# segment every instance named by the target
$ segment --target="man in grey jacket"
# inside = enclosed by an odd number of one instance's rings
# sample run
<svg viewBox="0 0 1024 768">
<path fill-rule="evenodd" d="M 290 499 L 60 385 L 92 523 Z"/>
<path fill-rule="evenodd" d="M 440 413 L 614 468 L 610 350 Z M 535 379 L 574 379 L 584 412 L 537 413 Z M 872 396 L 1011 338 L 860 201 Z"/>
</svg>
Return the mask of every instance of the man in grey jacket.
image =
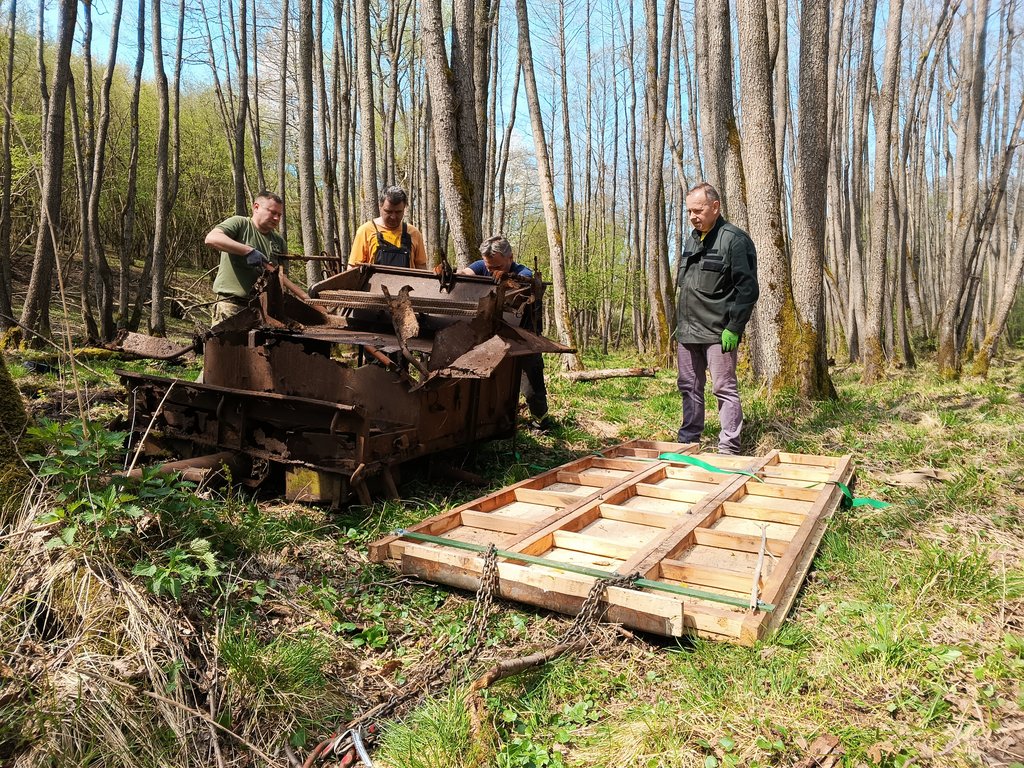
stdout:
<svg viewBox="0 0 1024 768">
<path fill-rule="evenodd" d="M 709 183 L 699 183 L 689 191 L 685 200 L 693 230 L 686 242 L 677 277 L 677 300 L 678 386 L 682 399 L 683 420 L 677 436 L 680 442 L 698 442 L 705 424 L 705 383 L 710 368 L 713 392 L 717 400 L 721 427 L 718 450 L 722 454 L 739 454 L 743 420 L 736 375 L 737 347 L 759 294 L 755 248 L 747 233 L 722 218 L 719 192 Z"/>
</svg>

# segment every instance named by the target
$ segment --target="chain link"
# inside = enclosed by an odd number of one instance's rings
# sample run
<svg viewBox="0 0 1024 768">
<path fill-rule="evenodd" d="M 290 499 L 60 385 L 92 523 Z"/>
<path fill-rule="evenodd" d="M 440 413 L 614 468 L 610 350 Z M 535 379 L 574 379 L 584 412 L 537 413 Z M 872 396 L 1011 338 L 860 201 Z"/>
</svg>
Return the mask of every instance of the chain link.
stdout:
<svg viewBox="0 0 1024 768">
<path fill-rule="evenodd" d="M 560 643 L 564 644 L 583 641 L 591 630 L 598 622 L 602 613 L 602 599 L 608 587 L 633 588 L 635 581 L 642 576 L 638 573 L 613 576 L 595 581 L 583 603 L 573 622 L 561 638 Z"/>
<path fill-rule="evenodd" d="M 355 727 L 370 720 L 385 720 L 402 706 L 427 695 L 430 689 L 448 672 L 454 669 L 458 661 L 462 659 L 464 672 L 472 664 L 486 643 L 490 615 L 499 584 L 498 560 L 496 547 L 492 544 L 485 556 L 478 588 L 470 617 L 459 641 L 448 656 L 415 677 L 407 681 L 406 685 L 381 704 L 367 711 L 352 722 L 351 727 Z"/>
<path fill-rule="evenodd" d="M 485 555 L 473 608 L 461 638 L 448 656 L 419 675 L 409 680 L 404 687 L 382 703 L 368 710 L 350 723 L 349 728 L 357 728 L 368 722 L 388 719 L 400 708 L 427 695 L 432 687 L 461 660 L 464 675 L 486 644 L 490 614 L 500 585 L 497 550 L 493 543 Z M 600 620 L 605 592 L 610 587 L 632 588 L 642 574 L 634 573 L 599 579 L 593 584 L 572 623 L 559 641 L 560 644 L 581 644 Z M 342 745 L 349 734 L 348 730 L 340 733 L 331 747 Z M 375 740 L 375 733 L 365 736 L 368 744 Z"/>
</svg>

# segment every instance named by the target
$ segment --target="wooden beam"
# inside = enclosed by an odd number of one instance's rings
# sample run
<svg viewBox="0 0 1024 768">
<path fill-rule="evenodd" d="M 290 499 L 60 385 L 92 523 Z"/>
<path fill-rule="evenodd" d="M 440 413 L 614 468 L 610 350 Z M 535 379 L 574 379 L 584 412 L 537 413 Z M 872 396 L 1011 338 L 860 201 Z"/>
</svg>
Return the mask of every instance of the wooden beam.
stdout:
<svg viewBox="0 0 1024 768">
<path fill-rule="evenodd" d="M 764 478 L 776 478 L 794 481 L 805 481 L 809 483 L 814 483 L 827 481 L 831 475 L 831 471 L 824 468 L 804 468 L 796 466 L 779 465 L 772 467 L 768 467 L 762 470 L 762 474 Z"/>
<path fill-rule="evenodd" d="M 790 486 L 776 485 L 769 483 L 761 483 L 752 480 L 746 483 L 746 491 L 748 495 L 778 498 L 792 500 L 813 502 L 817 500 L 821 489 L 805 488 L 798 488 Z"/>
<path fill-rule="evenodd" d="M 766 522 L 770 522 L 800 526 L 807 517 L 806 513 L 785 511 L 754 505 L 727 501 L 722 504 L 724 516 Z"/>
<path fill-rule="evenodd" d="M 598 537 L 563 530 L 552 533 L 553 543 L 553 548 L 557 548 L 621 560 L 626 560 L 637 551 L 635 547 L 623 545 Z"/>
<path fill-rule="evenodd" d="M 699 502 L 707 496 L 709 492 L 687 489 L 680 489 L 664 488 L 657 485 L 646 483 L 638 483 L 634 486 L 636 495 L 651 498 L 655 498 L 686 503 L 691 504 Z"/>
<path fill-rule="evenodd" d="M 669 528 L 679 523 L 680 517 L 672 514 L 645 510 L 613 504 L 603 503 L 600 507 L 601 516 L 607 519 L 639 524 L 659 528 Z"/>
<path fill-rule="evenodd" d="M 605 591 L 608 607 L 606 619 L 632 628 L 670 636 L 697 634 L 737 642 L 745 613 L 735 609 L 691 604 L 677 597 L 629 589 L 612 587 Z M 577 613 L 593 583 L 593 579 L 543 568 L 537 568 L 501 561 L 499 565 L 499 593 L 501 597 L 572 615 Z M 482 569 L 482 559 L 462 552 L 446 551 L 410 543 L 401 560 L 401 572 L 429 581 L 474 591 L 479 585 L 479 575 Z"/>
<path fill-rule="evenodd" d="M 714 530 L 707 528 L 698 528 L 693 531 L 696 544 L 744 552 L 759 553 L 761 544 L 761 537 L 753 535 Z M 790 543 L 782 539 L 766 538 L 766 551 L 777 557 L 784 555 Z"/>
<path fill-rule="evenodd" d="M 498 513 L 485 513 L 474 510 L 465 510 L 460 514 L 462 525 L 482 529 L 514 534 L 520 534 L 534 525 L 529 521 L 516 518 Z"/>
<path fill-rule="evenodd" d="M 589 487 L 604 488 L 618 483 L 622 477 L 602 477 L 598 475 L 567 471 L 561 471 L 557 473 L 557 482 Z"/>
<path fill-rule="evenodd" d="M 561 492 L 557 492 L 527 488 L 517 488 L 514 495 L 518 501 L 553 507 L 569 507 L 587 498 L 587 496 Z"/>
<path fill-rule="evenodd" d="M 818 466 L 833 471 L 846 459 L 852 456 L 848 455 L 837 457 L 820 455 L 802 454 L 782 452 L 779 456 L 780 462 L 788 464 L 795 464 L 811 466 Z"/>
<path fill-rule="evenodd" d="M 729 569 L 718 568 L 670 559 L 664 559 L 661 564 L 661 578 L 677 580 L 689 584 L 711 587 L 749 594 L 752 586 L 753 572 L 748 573 Z"/>
</svg>

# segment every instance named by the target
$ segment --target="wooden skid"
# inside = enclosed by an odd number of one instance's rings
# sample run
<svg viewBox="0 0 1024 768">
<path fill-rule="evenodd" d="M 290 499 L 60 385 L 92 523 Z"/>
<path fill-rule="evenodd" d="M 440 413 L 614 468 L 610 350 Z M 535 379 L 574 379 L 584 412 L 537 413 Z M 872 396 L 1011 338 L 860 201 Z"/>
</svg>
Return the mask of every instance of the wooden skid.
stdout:
<svg viewBox="0 0 1024 768">
<path fill-rule="evenodd" d="M 563 465 L 426 520 L 412 528 L 381 539 L 370 546 L 371 560 L 389 563 L 408 575 L 465 589 L 477 589 L 483 564 L 483 549 L 493 544 L 504 554 L 499 558 L 500 592 L 502 597 L 569 614 L 576 613 L 595 579 L 593 570 L 618 575 L 634 574 L 668 588 L 608 589 L 606 619 L 640 630 L 671 636 L 692 634 L 749 645 L 777 628 L 791 608 L 829 521 L 843 497 L 836 483 L 849 484 L 854 471 L 851 456 L 833 457 L 772 452 L 760 458 L 696 454 L 697 445 L 634 440 Z M 668 453 L 689 455 L 722 472 L 659 456 Z M 446 540 L 478 547 L 474 552 L 452 547 Z M 415 538 L 424 534 L 439 541 Z"/>
</svg>

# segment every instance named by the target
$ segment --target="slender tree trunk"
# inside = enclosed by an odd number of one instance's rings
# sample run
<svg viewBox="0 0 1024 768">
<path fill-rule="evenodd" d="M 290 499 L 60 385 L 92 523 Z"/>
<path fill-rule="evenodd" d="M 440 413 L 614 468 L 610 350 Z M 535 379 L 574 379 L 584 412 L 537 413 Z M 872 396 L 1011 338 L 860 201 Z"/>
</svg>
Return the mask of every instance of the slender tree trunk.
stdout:
<svg viewBox="0 0 1024 768">
<path fill-rule="evenodd" d="M 828 374 L 823 289 L 827 173 L 829 140 L 827 119 L 829 40 L 829 6 L 819 0 L 802 0 L 800 16 L 799 93 L 799 122 L 793 206 L 792 284 L 796 317 L 795 330 L 796 348 L 791 351 L 796 365 L 796 386 L 803 397 L 813 399 L 835 398 L 836 392 Z"/>
<path fill-rule="evenodd" d="M 7 51 L 2 138 L 0 176 L 0 334 L 15 326 L 12 294 L 11 249 L 11 230 L 12 160 L 11 149 L 14 83 L 13 85 L 16 32 L 17 0 L 11 0 L 8 20 L 7 39 Z"/>
<path fill-rule="evenodd" d="M 140 150 L 140 137 L 139 110 L 142 78 L 145 56 L 146 0 L 138 0 L 137 14 L 136 45 L 137 54 L 133 78 L 133 91 L 129 110 L 130 138 L 128 172 L 124 204 L 121 215 L 121 242 L 118 308 L 118 329 L 128 328 L 132 322 L 129 315 L 130 301 L 131 269 L 135 248 L 135 216 L 137 199 L 138 169 Z M 145 278 L 139 284 L 145 286 Z M 137 328 L 137 323 L 132 328 Z"/>
<path fill-rule="evenodd" d="M 114 295 L 113 286 L 113 275 L 106 257 L 100 230 L 100 196 L 103 186 L 106 167 L 106 148 L 108 131 L 111 118 L 110 94 L 116 69 L 120 24 L 124 0 L 114 0 L 109 56 L 100 94 L 100 110 L 94 149 L 91 181 L 87 209 L 87 235 L 96 268 L 97 282 L 97 307 L 100 323 L 100 335 L 103 340 L 112 340 L 116 331 L 113 314 Z"/>
<path fill-rule="evenodd" d="M 317 255 L 321 251 L 316 219 L 317 196 L 314 166 L 314 102 L 313 79 L 313 13 L 312 0 L 299 0 L 298 53 L 298 67 L 297 71 L 299 104 L 298 128 L 299 159 L 298 170 L 300 218 L 304 254 Z M 318 263 L 311 261 L 306 263 L 306 282 L 312 284 L 319 279 Z M 357 0 L 357 7 L 367 1 Z"/>
<path fill-rule="evenodd" d="M 277 168 L 277 193 L 284 202 L 281 220 L 281 233 L 286 243 L 288 242 L 287 161 L 288 133 L 288 75 L 289 15 L 289 0 L 282 0 L 281 9 L 280 46 L 278 96 L 278 145 Z M 342 152 L 346 157 L 348 152 Z"/>
<path fill-rule="evenodd" d="M 466 59 L 465 44 L 453 45 L 453 61 L 459 61 L 458 69 L 449 65 L 446 53 L 439 0 L 422 0 L 423 48 L 431 101 L 431 118 L 440 189 L 451 230 L 457 265 L 463 268 L 476 259 L 478 245 L 481 239 L 478 227 L 480 219 L 476 212 L 480 183 L 475 109 L 456 97 L 456 86 L 459 94 L 472 92 L 472 65 Z M 456 56 L 456 47 L 462 55 Z"/>
<path fill-rule="evenodd" d="M 44 95 L 44 101 L 47 105 L 42 139 L 41 198 L 32 272 L 20 320 L 21 326 L 45 339 L 50 337 L 50 321 L 49 308 L 54 264 L 58 245 L 56 239 L 61 231 L 62 173 L 64 165 L 65 141 L 65 107 L 70 71 L 70 61 L 77 14 L 77 0 L 61 0 L 58 6 L 59 26 L 55 56 L 53 80 L 49 93 Z M 39 345 L 38 336 L 29 341 L 34 345 Z"/>
<path fill-rule="evenodd" d="M 703 138 L 705 179 L 722 192 L 722 214 L 743 229 L 749 229 L 747 215 L 747 189 L 744 184 L 744 172 L 741 154 L 739 132 L 734 109 L 733 82 L 733 61 L 729 4 L 715 0 L 696 0 L 700 9 L 695 15 L 697 26 L 696 37 L 701 134 Z"/>
<path fill-rule="evenodd" d="M 368 220 L 378 216 L 378 202 L 375 115 L 375 108 L 372 77 L 372 65 L 370 39 L 370 23 L 369 0 L 355 0 L 356 69 L 357 75 L 357 91 L 360 129 L 361 171 L 361 186 L 362 204 L 360 208 L 362 220 Z"/>
<path fill-rule="evenodd" d="M 239 4 L 237 39 L 237 52 L 236 67 L 238 75 L 238 92 L 233 137 L 235 151 L 232 170 L 233 174 L 235 215 L 246 215 L 249 209 L 245 185 L 245 138 L 249 104 L 248 51 L 248 38 L 247 25 L 248 21 L 247 0 L 238 0 Z"/>
<path fill-rule="evenodd" d="M 874 189 L 872 195 L 871 232 L 866 261 L 867 302 L 866 321 L 862 338 L 864 370 L 863 378 L 865 383 L 875 383 L 882 377 L 885 366 L 883 342 L 883 326 L 884 298 L 886 294 L 886 257 L 889 247 L 889 219 L 891 164 L 890 158 L 892 145 L 891 136 L 892 117 L 896 102 L 899 72 L 903 8 L 903 0 L 891 0 L 886 35 L 886 51 L 883 65 L 882 88 L 878 96 L 874 122 L 876 129 L 875 142 Z"/>
<path fill-rule="evenodd" d="M 574 334 L 569 317 L 561 233 L 548 152 L 544 139 L 545 135 L 534 69 L 526 0 L 516 0 L 519 58 L 522 67 L 527 101 L 531 117 L 531 124 L 537 158 L 538 177 L 547 231 L 554 303 L 555 324 L 559 339 L 566 346 L 575 347 Z M 570 370 L 579 370 L 583 366 L 577 355 L 573 354 L 562 356 L 565 367 Z"/>
<path fill-rule="evenodd" d="M 162 29 L 160 0 L 153 0 L 151 8 L 152 24 L 154 77 L 157 85 L 158 111 L 156 155 L 156 183 L 154 199 L 154 229 L 152 251 L 151 296 L 149 331 L 152 336 L 163 336 L 167 333 L 164 313 L 164 304 L 166 285 L 167 228 L 169 213 L 169 117 L 170 108 L 169 89 L 162 52 Z"/>
<path fill-rule="evenodd" d="M 769 50 L 767 10 L 763 0 L 737 0 L 741 77 L 741 106 L 744 123 L 741 139 L 744 169 L 748 183 L 750 234 L 757 251 L 759 283 L 775 289 L 763 290 L 754 311 L 756 337 L 751 339 L 754 365 L 759 377 L 772 388 L 795 384 L 791 354 L 795 351 L 782 340 L 792 333 L 794 310 L 789 268 L 781 223 L 779 181 L 777 176 L 772 95 L 772 72 Z"/>
</svg>

